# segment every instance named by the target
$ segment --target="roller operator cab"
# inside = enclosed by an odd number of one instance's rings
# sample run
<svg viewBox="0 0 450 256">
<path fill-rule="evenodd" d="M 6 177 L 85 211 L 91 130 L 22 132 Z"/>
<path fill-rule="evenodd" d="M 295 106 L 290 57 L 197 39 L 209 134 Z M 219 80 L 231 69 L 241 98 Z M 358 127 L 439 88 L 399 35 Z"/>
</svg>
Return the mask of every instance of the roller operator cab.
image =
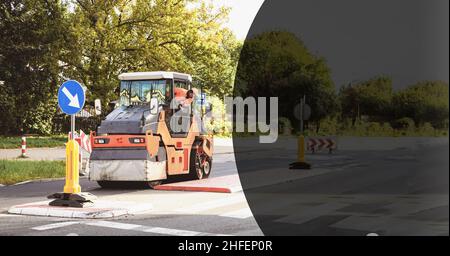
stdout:
<svg viewBox="0 0 450 256">
<path fill-rule="evenodd" d="M 92 152 L 90 156 L 88 167 L 89 179 L 96 181 L 103 187 L 115 186 L 122 181 L 140 181 L 151 187 L 158 185 L 169 177 L 176 175 L 186 175 L 194 179 L 200 179 L 207 178 L 211 171 L 213 148 L 212 136 L 205 132 L 201 121 L 206 110 L 201 90 L 197 88 L 192 88 L 192 79 L 190 75 L 176 72 L 140 72 L 136 73 L 126 73 L 119 75 L 120 85 L 119 105 L 102 121 L 96 132 L 91 132 Z"/>
</svg>

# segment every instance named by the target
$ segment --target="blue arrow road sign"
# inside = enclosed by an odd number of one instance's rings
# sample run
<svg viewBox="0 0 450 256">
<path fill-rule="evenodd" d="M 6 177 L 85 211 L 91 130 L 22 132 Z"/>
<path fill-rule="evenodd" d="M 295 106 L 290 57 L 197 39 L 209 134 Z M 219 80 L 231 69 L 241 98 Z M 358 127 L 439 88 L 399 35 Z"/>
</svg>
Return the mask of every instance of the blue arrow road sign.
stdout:
<svg viewBox="0 0 450 256">
<path fill-rule="evenodd" d="M 74 80 L 70 80 L 63 83 L 60 87 L 58 93 L 58 103 L 61 110 L 68 115 L 72 115 L 77 113 L 83 108 L 85 101 L 85 94 L 81 84 Z"/>
</svg>

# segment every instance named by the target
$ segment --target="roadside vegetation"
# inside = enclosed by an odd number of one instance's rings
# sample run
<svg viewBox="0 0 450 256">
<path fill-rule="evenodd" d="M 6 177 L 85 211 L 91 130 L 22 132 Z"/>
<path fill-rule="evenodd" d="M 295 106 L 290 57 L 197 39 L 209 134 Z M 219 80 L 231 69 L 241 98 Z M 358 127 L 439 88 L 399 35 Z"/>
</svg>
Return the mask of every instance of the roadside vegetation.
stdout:
<svg viewBox="0 0 450 256">
<path fill-rule="evenodd" d="M 287 31 L 266 31 L 244 42 L 239 41 L 224 24 L 228 17 L 229 8 L 217 8 L 202 0 L 183 1 L 177 0 L 135 1 L 119 0 L 115 1 L 65 0 L 50 1 L 28 0 L 0 2 L 0 101 L 0 134 L 4 136 L 22 135 L 28 133 L 44 135 L 65 134 L 69 131 L 69 117 L 58 111 L 56 94 L 59 85 L 68 78 L 80 81 L 87 89 L 85 110 L 92 110 L 95 98 L 102 101 L 102 115 L 110 112 L 112 104 L 118 97 L 118 75 L 123 72 L 170 70 L 192 74 L 195 85 L 214 97 L 213 108 L 223 111 L 223 96 L 264 96 L 279 96 L 279 112 L 281 128 L 295 134 L 299 131 L 299 123 L 294 114 L 294 107 L 302 96 L 306 94 L 306 102 L 311 108 L 311 116 L 304 126 L 308 134 L 324 135 L 373 136 L 448 136 L 449 122 L 449 96 L 448 81 L 417 81 L 413 84 L 393 85 L 394 78 L 380 74 L 370 78 L 349 81 L 344 84 L 334 84 L 326 57 L 310 50 L 299 36 Z M 63 145 L 65 138 L 29 138 L 27 147 L 50 147 Z M 77 127 L 87 133 L 96 128 L 103 116 L 77 119 Z M 0 137 L 0 148 L 18 148 L 20 144 L 16 137 Z M 212 125 L 219 128 L 218 136 L 230 136 L 231 131 L 225 129 L 225 122 L 220 121 Z"/>
<path fill-rule="evenodd" d="M 40 179 L 53 178 L 60 178 L 65 176 L 65 161 L 42 161 L 20 160 L 0 160 L 0 184 L 7 185 L 18 183 L 23 181 Z"/>
<path fill-rule="evenodd" d="M 43 137 L 39 136 L 37 137 L 26 137 L 26 142 L 27 148 L 32 148 L 53 147 L 62 147 L 67 140 L 67 136 L 49 136 Z M 0 149 L 17 149 L 21 148 L 21 136 L 3 137 L 0 136 Z"/>
<path fill-rule="evenodd" d="M 379 123 L 381 122 L 375 122 L 359 121 L 353 126 L 342 124 L 338 124 L 331 121 L 330 123 L 324 122 L 324 123 L 318 133 L 315 129 L 307 129 L 305 133 L 310 136 L 325 136 L 329 135 L 344 136 L 352 136 L 375 137 L 435 137 L 448 136 L 448 129 L 435 129 L 430 123 L 426 123 L 418 127 L 414 125 L 407 128 L 398 128 L 394 129 L 389 122 Z"/>
<path fill-rule="evenodd" d="M 413 119 L 409 118 L 403 118 L 395 120 L 382 122 L 370 121 L 370 117 L 366 116 L 353 122 L 350 118 L 341 118 L 337 116 L 333 117 L 328 117 L 321 121 L 321 125 L 319 130 L 317 130 L 314 124 L 308 123 L 305 128 L 305 135 L 310 136 L 327 136 L 331 135 L 340 136 L 389 137 L 440 137 L 449 135 L 449 129 L 444 127 L 436 128 L 430 123 L 428 122 L 416 125 Z M 299 134 L 299 132 L 293 129 L 290 121 L 286 118 L 280 118 L 279 125 L 279 134 L 284 135 Z"/>
<path fill-rule="evenodd" d="M 172 0 L 138 1 L 119 0 L 115 1 L 67 0 L 46 1 L 34 0 L 0 1 L 0 73 L 0 134 L 16 135 L 26 133 L 36 133 L 48 135 L 55 133 L 67 133 L 69 130 L 58 130 L 63 124 L 55 122 L 55 116 L 61 116 L 57 106 L 57 91 L 60 84 L 68 78 L 81 82 L 87 89 L 85 109 L 94 106 L 94 99 L 101 99 L 103 112 L 111 111 L 109 103 L 118 99 L 116 91 L 119 84 L 118 75 L 124 72 L 153 71 L 177 71 L 191 74 L 197 86 L 201 86 L 210 95 L 230 95 L 241 44 L 230 30 L 223 26 L 228 17 L 229 9 L 215 7 L 207 1 L 192 0 L 188 1 Z"/>
<path fill-rule="evenodd" d="M 448 136 L 449 122 L 449 87 L 448 82 L 435 80 L 425 81 L 418 81 L 412 84 L 404 84 L 393 86 L 394 77 L 383 75 L 378 75 L 362 80 L 353 80 L 343 84 L 335 84 L 331 77 L 332 71 L 327 65 L 326 59 L 318 54 L 310 51 L 301 38 L 294 34 L 286 31 L 269 31 L 257 35 L 245 42 L 241 53 L 237 70 L 235 89 L 235 94 L 245 97 L 278 97 L 280 127 L 288 132 L 297 133 L 300 129 L 300 122 L 294 115 L 294 108 L 299 102 L 301 97 L 305 95 L 307 104 L 311 107 L 311 114 L 304 127 L 308 134 L 321 135 L 374 136 Z"/>
</svg>

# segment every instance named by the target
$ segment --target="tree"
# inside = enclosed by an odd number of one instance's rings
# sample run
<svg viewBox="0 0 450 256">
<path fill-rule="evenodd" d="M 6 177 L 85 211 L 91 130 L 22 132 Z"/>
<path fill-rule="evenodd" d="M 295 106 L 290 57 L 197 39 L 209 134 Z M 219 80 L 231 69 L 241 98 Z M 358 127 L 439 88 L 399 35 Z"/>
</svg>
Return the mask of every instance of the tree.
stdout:
<svg viewBox="0 0 450 256">
<path fill-rule="evenodd" d="M 220 96 L 231 93 L 239 52 L 241 46 L 232 33 L 221 25 L 228 15 L 228 9 L 222 8 L 217 10 L 201 1 L 179 0 L 68 0 L 64 1 L 8 0 L 0 3 L 0 82 L 0 101 L 3 114 L 0 125 L 2 132 L 29 132 L 46 133 L 50 132 L 51 122 L 57 112 L 56 97 L 57 88 L 64 80 L 71 79 L 77 80 L 87 87 L 87 104 L 92 103 L 97 98 L 101 99 L 105 110 L 109 102 L 118 98 L 115 92 L 119 85 L 117 76 L 123 72 L 166 70 L 190 73 L 210 94 Z"/>
<path fill-rule="evenodd" d="M 90 99 L 100 98 L 104 104 L 116 99 L 115 90 L 118 86 L 117 75 L 123 72 L 169 70 L 190 73 L 205 86 L 206 90 L 213 94 L 222 95 L 231 92 L 232 84 L 239 46 L 233 34 L 228 30 L 221 27 L 221 23 L 228 13 L 228 9 L 223 9 L 213 12 L 212 7 L 192 1 L 168 0 L 157 0 L 153 1 L 141 0 L 132 1 L 128 0 L 101 0 L 97 1 L 83 0 L 77 0 L 75 4 L 74 12 L 69 14 L 68 18 L 71 25 L 72 42 L 63 61 L 66 65 L 64 71 L 65 76 L 83 81 L 91 94 Z"/>
<path fill-rule="evenodd" d="M 417 125 L 422 125 L 426 122 L 430 122 L 435 128 L 448 128 L 449 110 L 449 88 L 447 83 L 440 81 L 423 81 L 408 87 L 394 94 L 393 103 L 394 113 L 396 118 L 408 117 L 413 119 Z"/>
<path fill-rule="evenodd" d="M 318 128 L 321 119 L 338 111 L 334 85 L 331 79 L 330 70 L 326 64 L 325 59 L 314 55 L 307 49 L 302 40 L 290 32 L 282 31 L 271 31 L 262 33 L 246 41 L 242 49 L 238 67 L 237 80 L 235 83 L 235 95 L 260 97 L 264 96 L 267 97 L 274 96 L 279 97 L 279 115 L 290 119 L 293 124 L 298 127 L 298 121 L 294 116 L 294 108 L 299 102 L 301 97 L 306 94 L 307 102 L 311 107 L 312 111 L 311 120 L 316 122 Z"/>
<path fill-rule="evenodd" d="M 392 79 L 385 76 L 378 76 L 365 81 L 360 82 L 341 87 L 339 94 L 341 104 L 342 114 L 343 116 L 352 118 L 352 124 L 354 125 L 357 118 L 358 118 L 362 115 L 366 115 L 386 119 L 390 118 L 388 109 L 389 110 L 391 106 L 393 92 L 392 85 Z"/>
<path fill-rule="evenodd" d="M 0 110 L 2 114 L 0 126 L 2 133 L 18 133 L 22 132 L 47 133 L 51 132 L 51 122 L 56 111 L 55 94 L 60 80 L 58 61 L 60 57 L 60 53 L 64 45 L 64 34 L 66 24 L 64 20 L 64 6 L 58 1 L 18 0 L 7 0 L 0 3 L 0 54 L 0 81 L 5 81 L 0 86 Z"/>
</svg>

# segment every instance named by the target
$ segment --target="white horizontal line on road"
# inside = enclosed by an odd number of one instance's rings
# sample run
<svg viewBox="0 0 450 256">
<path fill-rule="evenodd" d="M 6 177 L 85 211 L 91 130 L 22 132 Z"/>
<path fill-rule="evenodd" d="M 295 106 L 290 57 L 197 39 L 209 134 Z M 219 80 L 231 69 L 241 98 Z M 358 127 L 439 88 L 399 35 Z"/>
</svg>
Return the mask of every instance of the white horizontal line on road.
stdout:
<svg viewBox="0 0 450 256">
<path fill-rule="evenodd" d="M 201 234 L 201 232 L 184 230 L 175 229 L 163 228 L 157 227 L 154 227 L 150 228 L 142 230 L 144 232 L 162 234 L 166 235 L 181 236 L 197 236 Z"/>
<path fill-rule="evenodd" d="M 136 229 L 142 227 L 141 225 L 129 224 L 116 222 L 106 221 L 97 221 L 93 222 L 87 222 L 85 223 L 86 225 L 95 226 L 112 228 L 125 230 L 129 230 Z"/>
<path fill-rule="evenodd" d="M 185 236 L 229 236 L 224 234 L 219 234 L 204 232 L 193 231 L 177 229 L 157 227 L 155 227 L 140 225 L 123 223 L 108 221 L 96 221 L 94 222 L 85 222 L 86 225 L 104 227 L 125 230 L 131 230 L 149 233 L 161 234 L 162 235 Z"/>
<path fill-rule="evenodd" d="M 229 217 L 233 218 L 244 219 L 250 217 L 254 216 L 253 215 L 249 207 L 248 207 L 237 210 L 229 212 L 220 215 L 218 216 L 225 217 Z"/>
<path fill-rule="evenodd" d="M 31 229 L 41 231 L 47 230 L 64 227 L 80 223 L 81 222 L 70 221 L 65 222 L 54 223 L 46 225 L 31 228 Z"/>
<path fill-rule="evenodd" d="M 28 181 L 24 181 L 13 184 L 13 186 L 22 185 L 27 184 L 32 182 L 32 180 L 26 180 Z"/>
<path fill-rule="evenodd" d="M 24 215 L 10 214 L 0 214 L 0 218 L 3 217 L 24 217 Z"/>
</svg>

